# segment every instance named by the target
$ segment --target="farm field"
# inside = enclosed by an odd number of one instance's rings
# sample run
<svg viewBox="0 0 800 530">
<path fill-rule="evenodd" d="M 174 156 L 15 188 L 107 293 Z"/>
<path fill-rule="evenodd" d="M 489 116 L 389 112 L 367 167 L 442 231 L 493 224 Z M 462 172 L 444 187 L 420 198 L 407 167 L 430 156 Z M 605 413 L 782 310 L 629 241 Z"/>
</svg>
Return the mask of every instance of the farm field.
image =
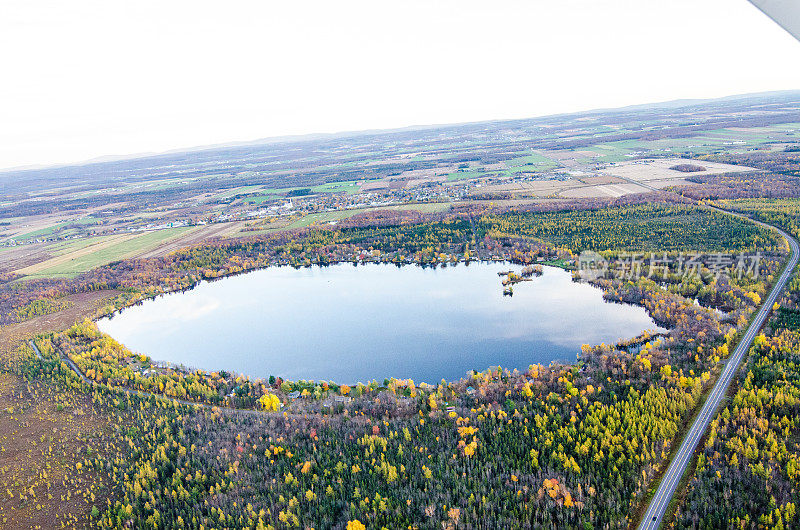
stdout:
<svg viewBox="0 0 800 530">
<path fill-rule="evenodd" d="M 563 200 L 616 199 L 649 191 L 635 184 L 636 180 L 657 188 L 696 186 L 698 178 L 764 168 L 716 159 L 722 151 L 729 157 L 780 152 L 797 139 L 799 129 L 791 95 L 765 96 L 770 106 L 760 107 L 760 100 L 734 99 L 721 106 L 697 107 L 689 117 L 655 105 L 634 116 L 612 111 L 590 116 L 520 120 L 511 129 L 502 122 L 456 126 L 440 137 L 436 129 L 333 136 L 314 140 L 227 149 L 224 162 L 212 150 L 195 152 L 179 160 L 172 155 L 86 165 L 79 173 L 70 168 L 44 169 L 36 174 L 42 184 L 33 186 L 26 171 L 2 174 L 8 196 L 0 208 L 0 249 L 0 271 L 40 277 L 74 275 L 102 263 L 137 255 L 154 256 L 205 240 L 240 237 L 282 229 L 297 229 L 358 215 L 371 208 L 420 210 L 420 204 L 525 204 Z M 669 164 L 701 159 L 707 170 L 696 174 L 674 172 Z M 162 234 L 108 242 L 122 234 L 143 229 Z M 101 251 L 95 259 L 84 257 L 86 247 Z M 166 231 L 172 222 L 192 230 Z M 739 117 L 744 111 L 749 118 L 744 123 Z"/>
<path fill-rule="evenodd" d="M 59 255 L 43 262 L 15 271 L 20 275 L 36 277 L 50 277 L 73 276 L 110 262 L 136 256 L 149 251 L 170 240 L 179 238 L 193 229 L 187 228 L 174 228 L 140 234 L 125 234 L 118 236 L 111 236 L 95 243 L 87 245 L 82 243 L 73 249 L 59 249 Z"/>
<path fill-rule="evenodd" d="M 702 176 L 729 173 L 758 171 L 757 169 L 744 166 L 718 163 L 707 161 L 701 162 L 695 162 L 690 159 L 670 158 L 634 161 L 613 164 L 605 170 L 608 174 L 636 182 L 644 182 L 650 184 L 654 181 L 661 183 L 671 180 L 680 180 L 688 176 Z M 691 173 L 682 172 L 671 168 L 686 164 L 696 166 Z"/>
</svg>

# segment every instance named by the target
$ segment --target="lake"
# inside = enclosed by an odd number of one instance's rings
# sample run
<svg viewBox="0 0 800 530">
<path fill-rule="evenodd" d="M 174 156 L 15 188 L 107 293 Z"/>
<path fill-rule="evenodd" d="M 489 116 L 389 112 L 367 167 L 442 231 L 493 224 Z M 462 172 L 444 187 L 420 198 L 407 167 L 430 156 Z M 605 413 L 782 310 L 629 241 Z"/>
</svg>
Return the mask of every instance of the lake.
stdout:
<svg viewBox="0 0 800 530">
<path fill-rule="evenodd" d="M 544 267 L 543 275 L 514 286 L 514 297 L 504 296 L 498 270 L 521 269 L 504 263 L 472 263 L 442 268 L 372 264 L 355 266 L 348 264 L 298 269 L 287 267 L 268 268 L 199 285 L 191 290 L 160 296 L 98 321 L 98 327 L 134 351 L 165 361 L 213 371 L 226 370 L 263 378 L 273 375 L 289 380 L 310 379 L 349 383 L 394 377 L 430 382 L 458 379 L 472 369 L 481 371 L 493 365 L 524 370 L 532 363 L 548 364 L 555 360 L 573 362 L 582 344 L 611 343 L 637 335 L 645 329 L 660 330 L 642 307 L 604 302 L 601 290 L 571 281 L 571 274 L 558 268 Z"/>
</svg>

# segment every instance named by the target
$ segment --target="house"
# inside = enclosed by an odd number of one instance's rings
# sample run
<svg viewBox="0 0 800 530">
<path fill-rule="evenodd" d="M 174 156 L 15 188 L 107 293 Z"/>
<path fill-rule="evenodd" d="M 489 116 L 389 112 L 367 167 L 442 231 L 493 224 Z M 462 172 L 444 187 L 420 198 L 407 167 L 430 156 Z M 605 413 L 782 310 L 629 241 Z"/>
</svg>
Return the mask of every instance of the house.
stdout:
<svg viewBox="0 0 800 530">
<path fill-rule="evenodd" d="M 468 395 L 474 395 L 476 391 L 472 386 L 468 386 L 466 389 L 467 396 Z"/>
<path fill-rule="evenodd" d="M 301 394 L 300 391 L 293 391 L 287 395 L 288 398 L 293 400 L 299 398 Z"/>
</svg>

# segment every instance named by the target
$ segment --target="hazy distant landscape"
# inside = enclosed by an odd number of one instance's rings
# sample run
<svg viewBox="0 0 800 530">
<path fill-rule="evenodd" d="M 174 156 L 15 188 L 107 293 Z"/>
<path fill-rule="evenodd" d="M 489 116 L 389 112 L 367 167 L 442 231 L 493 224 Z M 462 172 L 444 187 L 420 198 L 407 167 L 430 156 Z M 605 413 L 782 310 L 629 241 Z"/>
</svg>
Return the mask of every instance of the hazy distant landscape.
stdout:
<svg viewBox="0 0 800 530">
<path fill-rule="evenodd" d="M 577 199 L 609 200 L 674 186 L 695 187 L 699 196 L 721 188 L 721 198 L 733 192 L 730 175 L 741 172 L 741 179 L 763 173 L 756 180 L 781 183 L 784 172 L 797 177 L 791 161 L 797 156 L 786 150 L 800 139 L 800 92 L 785 92 L 704 102 L 691 101 L 553 117 L 379 132 L 344 134 L 293 139 L 67 167 L 0 173 L 5 192 L 0 207 L 0 271 L 30 277 L 74 276 L 97 266 L 124 258 L 160 256 L 183 246 L 217 238 L 233 238 L 335 223 L 350 217 L 395 210 L 429 213 L 470 207 L 554 204 Z M 701 159 L 704 171 L 688 173 L 672 169 L 684 159 Z"/>
</svg>

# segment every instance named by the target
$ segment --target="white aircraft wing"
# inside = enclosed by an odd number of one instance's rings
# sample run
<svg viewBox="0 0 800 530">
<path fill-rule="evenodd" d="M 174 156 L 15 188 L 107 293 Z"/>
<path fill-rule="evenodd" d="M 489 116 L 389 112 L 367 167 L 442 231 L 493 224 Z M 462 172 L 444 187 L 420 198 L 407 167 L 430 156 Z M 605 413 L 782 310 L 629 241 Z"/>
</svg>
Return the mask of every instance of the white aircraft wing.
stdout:
<svg viewBox="0 0 800 530">
<path fill-rule="evenodd" d="M 800 41 L 800 0 L 748 0 L 754 5 L 791 34 Z"/>
</svg>

